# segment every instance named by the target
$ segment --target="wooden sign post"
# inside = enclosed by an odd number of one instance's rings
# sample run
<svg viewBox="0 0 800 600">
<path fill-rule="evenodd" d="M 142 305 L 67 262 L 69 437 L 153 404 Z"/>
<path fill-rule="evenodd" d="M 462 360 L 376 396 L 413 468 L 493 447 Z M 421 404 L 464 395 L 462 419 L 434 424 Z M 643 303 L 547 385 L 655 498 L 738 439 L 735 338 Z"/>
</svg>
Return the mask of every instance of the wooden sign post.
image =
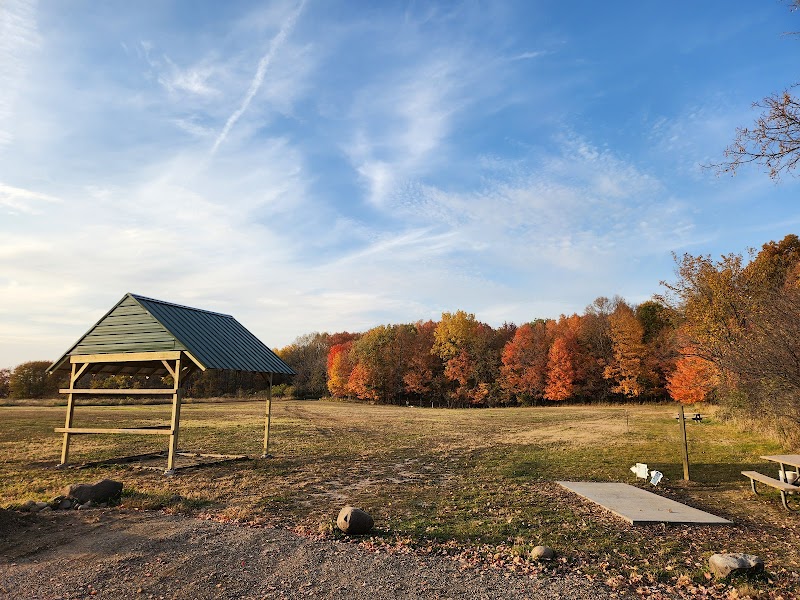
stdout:
<svg viewBox="0 0 800 600">
<path fill-rule="evenodd" d="M 684 409 L 684 405 L 680 403 L 680 408 L 679 417 L 682 439 L 682 456 L 683 462 L 684 478 L 686 481 L 690 481 L 689 463 L 688 454 L 688 444 L 687 440 L 685 416 Z"/>
</svg>

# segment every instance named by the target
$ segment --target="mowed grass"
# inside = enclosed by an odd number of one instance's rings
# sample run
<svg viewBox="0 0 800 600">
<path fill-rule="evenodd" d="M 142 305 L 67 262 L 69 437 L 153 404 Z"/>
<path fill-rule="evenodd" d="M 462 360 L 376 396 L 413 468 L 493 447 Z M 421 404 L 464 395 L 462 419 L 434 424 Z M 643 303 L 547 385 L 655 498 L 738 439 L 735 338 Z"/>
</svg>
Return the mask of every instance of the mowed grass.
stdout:
<svg viewBox="0 0 800 600">
<path fill-rule="evenodd" d="M 536 544 L 552 545 L 563 560 L 556 569 L 578 571 L 602 580 L 618 578 L 670 583 L 683 575 L 700 584 L 708 556 L 715 552 L 748 552 L 765 558 L 770 576 L 749 586 L 790 590 L 797 584 L 800 567 L 800 516 L 785 511 L 776 492 L 754 496 L 740 470 L 755 469 L 776 476 L 778 468 L 760 459 L 760 455 L 792 451 L 751 432 L 743 432 L 716 419 L 710 407 L 702 407 L 703 423 L 687 422 L 693 482 L 683 482 L 677 406 L 571 406 L 467 410 L 379 406 L 319 401 L 274 401 L 270 457 L 181 471 L 174 477 L 122 465 L 60 470 L 54 468 L 60 458 L 61 436 L 52 429 L 63 425 L 64 407 L 0 407 L 0 506 L 55 497 L 65 484 L 109 477 L 125 482 L 125 506 L 208 514 L 217 518 L 327 531 L 344 503 L 362 507 L 374 516 L 379 539 L 388 544 L 455 549 L 477 560 L 487 558 L 515 564 Z M 557 486 L 556 480 L 620 481 L 646 487 L 628 469 L 638 461 L 663 472 L 666 479 L 654 491 L 734 521 L 734 526 L 632 526 Z M 184 404 L 180 448 L 199 452 L 262 455 L 264 402 Z M 93 435 L 72 437 L 71 462 L 79 463 L 166 449 L 166 436 Z M 170 406 L 78 406 L 74 426 L 110 427 L 163 424 L 169 421 Z"/>
</svg>

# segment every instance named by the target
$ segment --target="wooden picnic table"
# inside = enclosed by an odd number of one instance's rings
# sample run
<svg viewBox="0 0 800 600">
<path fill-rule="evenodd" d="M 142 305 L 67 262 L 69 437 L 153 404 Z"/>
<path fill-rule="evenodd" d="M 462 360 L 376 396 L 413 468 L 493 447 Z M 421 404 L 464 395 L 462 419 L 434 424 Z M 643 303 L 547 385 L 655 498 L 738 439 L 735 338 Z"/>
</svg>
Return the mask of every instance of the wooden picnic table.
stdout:
<svg viewBox="0 0 800 600">
<path fill-rule="evenodd" d="M 782 474 L 780 479 L 775 479 L 771 477 L 755 471 L 742 471 L 743 475 L 750 479 L 752 490 L 755 494 L 759 494 L 756 488 L 756 481 L 779 490 L 784 507 L 788 510 L 794 510 L 789 505 L 787 496 L 797 494 L 800 490 L 800 486 L 787 482 L 785 474 L 789 472 L 787 466 L 795 468 L 794 472 L 798 474 L 794 482 L 800 481 L 800 455 L 767 455 L 760 458 L 779 464 Z"/>
</svg>

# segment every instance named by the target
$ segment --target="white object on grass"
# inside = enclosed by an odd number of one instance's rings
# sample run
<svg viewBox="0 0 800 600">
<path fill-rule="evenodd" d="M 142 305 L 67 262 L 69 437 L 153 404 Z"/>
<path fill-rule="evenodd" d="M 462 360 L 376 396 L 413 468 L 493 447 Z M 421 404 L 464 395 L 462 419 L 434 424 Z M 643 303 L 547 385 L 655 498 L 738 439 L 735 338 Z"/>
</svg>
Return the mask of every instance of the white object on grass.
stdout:
<svg viewBox="0 0 800 600">
<path fill-rule="evenodd" d="M 651 478 L 650 483 L 655 486 L 662 480 L 663 476 L 663 474 L 659 471 L 656 470 L 651 472 Z"/>
<path fill-rule="evenodd" d="M 647 464 L 638 463 L 629 469 L 635 474 L 637 478 L 647 479 L 649 473 Z"/>
</svg>

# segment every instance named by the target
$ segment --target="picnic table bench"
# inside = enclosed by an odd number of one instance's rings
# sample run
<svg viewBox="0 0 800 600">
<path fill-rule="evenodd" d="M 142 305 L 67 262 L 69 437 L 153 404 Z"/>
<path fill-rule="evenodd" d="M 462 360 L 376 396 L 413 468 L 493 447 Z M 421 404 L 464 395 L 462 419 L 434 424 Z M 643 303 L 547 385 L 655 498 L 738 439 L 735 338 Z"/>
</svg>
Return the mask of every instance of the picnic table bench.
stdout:
<svg viewBox="0 0 800 600">
<path fill-rule="evenodd" d="M 742 475 L 750 479 L 752 491 L 757 495 L 756 481 L 779 490 L 783 505 L 787 510 L 791 511 L 800 509 L 793 509 L 789 506 L 788 499 L 788 495 L 797 494 L 800 490 L 800 486 L 773 478 L 756 471 L 742 471 Z M 776 455 L 774 456 L 762 456 L 761 458 L 780 464 L 780 472 L 785 473 L 789 472 L 786 465 L 795 467 L 795 473 L 800 473 L 800 455 Z"/>
<path fill-rule="evenodd" d="M 696 422 L 701 422 L 703 418 L 701 414 L 700 413 L 696 413 L 690 418 L 685 419 L 688 420 L 692 420 Z M 677 414 L 675 417 L 676 421 L 680 419 L 680 414 Z"/>
</svg>

